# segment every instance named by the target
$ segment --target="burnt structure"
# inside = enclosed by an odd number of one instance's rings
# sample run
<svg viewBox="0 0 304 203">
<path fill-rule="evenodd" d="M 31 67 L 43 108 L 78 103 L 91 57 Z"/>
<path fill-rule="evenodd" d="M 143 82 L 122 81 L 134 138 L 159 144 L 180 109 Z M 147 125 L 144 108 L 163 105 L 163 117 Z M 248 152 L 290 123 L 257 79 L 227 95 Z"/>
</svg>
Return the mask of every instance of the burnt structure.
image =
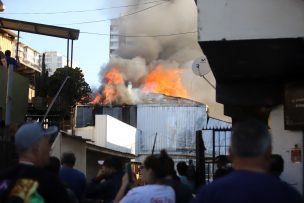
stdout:
<svg viewBox="0 0 304 203">
<path fill-rule="evenodd" d="M 207 121 L 206 105 L 190 100 L 181 98 L 163 96 L 161 100 L 134 105 L 94 106 L 93 114 L 88 112 L 88 110 L 82 111 L 80 107 L 76 112 L 76 127 L 84 127 L 84 123 L 80 123 L 83 121 L 87 121 L 86 116 L 96 117 L 95 115 L 103 114 L 111 116 L 125 123 L 137 128 L 136 143 L 136 153 L 138 156 L 138 161 L 143 160 L 148 155 L 152 153 L 152 149 L 155 141 L 155 153 L 159 153 L 160 149 L 166 149 L 171 156 L 177 161 L 184 160 L 195 159 L 195 135 L 197 130 L 202 130 Z M 82 108 L 88 108 L 84 106 Z"/>
</svg>

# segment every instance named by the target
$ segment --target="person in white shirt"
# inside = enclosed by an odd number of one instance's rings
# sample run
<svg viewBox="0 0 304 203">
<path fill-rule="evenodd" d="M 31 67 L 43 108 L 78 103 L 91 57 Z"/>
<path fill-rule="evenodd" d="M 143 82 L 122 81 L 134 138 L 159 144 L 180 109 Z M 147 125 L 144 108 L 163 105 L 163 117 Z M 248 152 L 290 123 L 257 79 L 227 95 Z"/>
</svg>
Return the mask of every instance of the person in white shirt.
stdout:
<svg viewBox="0 0 304 203">
<path fill-rule="evenodd" d="M 116 203 L 120 202 L 121 203 L 175 203 L 175 192 L 170 186 L 164 185 L 165 177 L 168 176 L 168 166 L 167 165 L 169 157 L 166 151 L 162 149 L 160 155 L 151 155 L 146 158 L 143 164 L 142 173 L 142 180 L 147 185 L 136 187 L 128 191 L 128 193 L 124 196 L 126 190 L 129 184 L 129 177 L 127 173 L 124 176 L 122 180 L 122 184 L 120 189 L 114 201 Z"/>
</svg>

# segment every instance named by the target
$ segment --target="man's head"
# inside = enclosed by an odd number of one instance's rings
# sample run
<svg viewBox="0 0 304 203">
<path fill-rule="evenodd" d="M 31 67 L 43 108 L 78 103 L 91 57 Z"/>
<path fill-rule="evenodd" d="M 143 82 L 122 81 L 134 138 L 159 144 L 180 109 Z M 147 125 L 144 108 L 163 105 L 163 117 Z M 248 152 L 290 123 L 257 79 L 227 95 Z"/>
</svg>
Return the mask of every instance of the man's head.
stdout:
<svg viewBox="0 0 304 203">
<path fill-rule="evenodd" d="M 76 160 L 76 158 L 73 152 L 66 152 L 62 154 L 61 159 L 61 164 L 64 166 L 72 168 L 74 167 Z"/>
<path fill-rule="evenodd" d="M 274 175 L 278 177 L 279 177 L 284 170 L 284 161 L 281 155 L 277 154 L 273 154 L 272 156 L 271 154 L 271 160 L 269 172 L 273 175 Z"/>
<path fill-rule="evenodd" d="M 49 160 L 48 164 L 45 167 L 45 169 L 57 175 L 59 174 L 60 168 L 60 161 L 57 157 L 53 156 L 52 156 L 48 158 L 50 159 Z"/>
<path fill-rule="evenodd" d="M 246 165 L 252 165 L 257 164 L 253 167 L 259 168 L 258 164 L 264 164 L 262 169 L 265 169 L 265 163 L 269 161 L 271 152 L 271 136 L 268 130 L 267 125 L 259 121 L 254 119 L 249 120 L 241 121 L 233 126 L 232 132 L 230 153 L 234 160 L 234 164 L 236 159 L 242 162 L 238 162 L 246 168 L 245 164 Z"/>
<path fill-rule="evenodd" d="M 260 157 L 264 155 L 271 147 L 271 136 L 266 125 L 257 120 L 252 119 L 237 123 L 232 130 L 231 147 L 231 151 L 234 156 L 241 157 Z"/>
<path fill-rule="evenodd" d="M 226 167 L 229 161 L 228 160 L 228 159 L 226 155 L 220 155 L 216 157 L 217 166 L 218 168 L 222 168 Z"/>
<path fill-rule="evenodd" d="M 177 170 L 179 174 L 179 175 L 184 176 L 188 175 L 187 174 L 187 171 L 188 167 L 186 163 L 187 162 L 182 161 L 180 162 L 178 162 L 177 166 Z"/>
<path fill-rule="evenodd" d="M 11 51 L 10 50 L 6 50 L 5 52 L 5 56 L 10 57 L 11 55 Z"/>
<path fill-rule="evenodd" d="M 52 126 L 47 129 L 43 128 L 40 123 L 36 122 L 29 122 L 22 125 L 17 131 L 15 135 L 15 144 L 17 152 L 19 155 L 20 160 L 32 162 L 35 165 L 39 167 L 44 167 L 48 163 L 50 150 L 51 149 L 50 142 L 52 135 L 57 135 L 58 130 L 56 126 Z"/>
<path fill-rule="evenodd" d="M 122 163 L 118 158 L 110 156 L 111 157 L 107 157 L 103 162 L 102 169 L 105 175 L 107 176 L 112 174 L 118 171 L 122 171 Z"/>
</svg>

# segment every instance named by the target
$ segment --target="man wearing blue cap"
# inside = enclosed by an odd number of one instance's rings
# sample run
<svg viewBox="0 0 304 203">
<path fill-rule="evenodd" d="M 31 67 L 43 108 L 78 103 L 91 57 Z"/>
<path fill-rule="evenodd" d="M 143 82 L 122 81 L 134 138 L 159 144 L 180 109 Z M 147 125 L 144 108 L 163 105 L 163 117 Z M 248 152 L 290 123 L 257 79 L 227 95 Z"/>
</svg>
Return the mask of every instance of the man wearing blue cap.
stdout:
<svg viewBox="0 0 304 203">
<path fill-rule="evenodd" d="M 50 150 L 51 150 L 51 142 L 58 132 L 58 127 L 52 126 L 47 129 L 42 128 L 41 123 L 35 122 L 28 122 L 20 127 L 15 134 L 15 145 L 19 158 L 19 163 L 6 171 L 0 174 L 0 202 L 19 200 L 26 202 L 30 202 L 34 201 L 39 202 L 70 202 L 68 196 L 64 187 L 57 176 L 56 176 L 42 168 L 48 163 Z"/>
</svg>

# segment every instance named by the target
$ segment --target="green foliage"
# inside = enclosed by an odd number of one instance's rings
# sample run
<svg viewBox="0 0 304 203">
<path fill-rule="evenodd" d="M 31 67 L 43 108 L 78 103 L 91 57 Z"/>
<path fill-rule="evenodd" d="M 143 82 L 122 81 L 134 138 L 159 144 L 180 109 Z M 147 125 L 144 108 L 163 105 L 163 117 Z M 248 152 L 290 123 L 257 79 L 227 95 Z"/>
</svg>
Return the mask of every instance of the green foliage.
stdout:
<svg viewBox="0 0 304 203">
<path fill-rule="evenodd" d="M 49 83 L 48 94 L 50 97 L 54 97 L 59 89 L 64 80 L 65 80 L 66 76 L 70 76 L 60 94 L 60 98 L 59 100 L 61 104 L 64 108 L 68 108 L 72 106 L 77 102 L 81 100 L 81 98 L 86 97 L 88 97 L 89 93 L 91 93 L 91 90 L 89 86 L 85 81 L 84 76 L 81 69 L 79 67 L 73 68 L 67 67 L 63 67 L 65 68 L 58 68 L 55 72 L 49 79 Z"/>
</svg>

